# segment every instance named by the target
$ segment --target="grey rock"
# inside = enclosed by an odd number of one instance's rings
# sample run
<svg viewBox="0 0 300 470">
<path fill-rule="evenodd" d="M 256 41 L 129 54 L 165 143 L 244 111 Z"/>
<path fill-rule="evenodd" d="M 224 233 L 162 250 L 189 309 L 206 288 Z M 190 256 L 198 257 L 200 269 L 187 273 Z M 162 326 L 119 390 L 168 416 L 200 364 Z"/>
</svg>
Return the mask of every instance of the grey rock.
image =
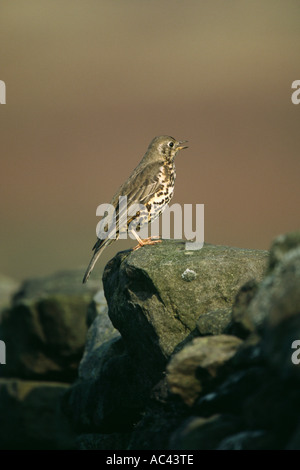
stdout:
<svg viewBox="0 0 300 470">
<path fill-rule="evenodd" d="M 266 359 L 272 368 L 276 369 L 283 379 L 292 378 L 300 381 L 300 367 L 297 353 L 294 349 L 293 343 L 300 340 L 300 248 L 287 253 L 279 264 L 275 268 L 267 283 L 262 286 L 255 303 L 252 308 L 258 307 L 266 317 L 265 327 L 263 336 L 262 349 Z M 296 355 L 296 363 L 293 357 Z"/>
<path fill-rule="evenodd" d="M 64 393 L 68 388 L 69 384 L 47 382 L 27 381 L 16 379 L 10 379 L 0 378 L 0 449 L 70 449 L 75 448 L 75 435 L 65 417 L 61 411 L 61 400 Z"/>
<path fill-rule="evenodd" d="M 300 247 L 300 231 L 292 232 L 278 236 L 272 243 L 270 250 L 270 255 L 268 269 L 268 273 L 272 272 L 272 271 L 276 265 L 281 262 L 286 253 L 292 250 Z"/>
<path fill-rule="evenodd" d="M 218 369 L 235 354 L 242 342 L 239 338 L 232 336 L 222 335 L 211 336 L 196 338 L 179 352 L 173 356 L 167 367 L 167 377 L 169 386 L 172 393 L 178 394 L 187 405 L 193 405 L 207 382 L 211 379 L 217 377 Z"/>
<path fill-rule="evenodd" d="M 266 432 L 261 430 L 251 431 L 243 431 L 232 436 L 227 437 L 223 439 L 217 448 L 217 450 L 255 450 L 266 449 L 265 445 L 266 443 Z"/>
<path fill-rule="evenodd" d="M 201 336 L 212 335 L 219 335 L 227 332 L 228 328 L 231 323 L 232 319 L 232 308 L 225 308 L 223 309 L 219 309 L 202 314 L 199 318 L 197 322 L 197 330 Z"/>
<path fill-rule="evenodd" d="M 79 450 L 108 450 L 126 450 L 130 437 L 130 433 L 121 433 L 99 434 L 96 433 L 92 434 L 83 434 L 78 437 L 76 441 L 76 448 Z"/>
<path fill-rule="evenodd" d="M 20 285 L 20 282 L 17 281 L 9 277 L 2 274 L 0 274 L 0 322 L 1 320 L 1 313 L 3 309 L 9 307 L 13 294 L 16 292 Z"/>
<path fill-rule="evenodd" d="M 109 421 L 111 410 L 115 406 L 117 410 L 117 402 L 114 398 L 115 394 L 119 395 L 122 390 L 123 375 L 126 384 L 127 378 L 125 376 L 127 372 L 128 360 L 120 334 L 113 326 L 107 314 L 107 310 L 105 306 L 102 302 L 103 299 L 101 294 L 100 301 L 96 303 L 97 297 L 93 299 L 94 306 L 93 307 L 96 311 L 96 316 L 88 331 L 84 353 L 79 366 L 78 375 L 78 379 L 73 385 L 67 395 L 65 402 L 65 409 L 71 420 L 76 427 L 88 432 L 94 431 L 94 423 L 98 422 L 98 427 L 105 430 L 105 423 Z M 81 442 L 80 446 L 92 445 L 88 443 L 99 441 L 99 445 L 102 438 L 89 433 L 89 437 Z M 111 429 L 111 422 L 107 425 Z M 115 370 L 116 366 L 120 370 Z"/>
<path fill-rule="evenodd" d="M 169 447 L 173 450 L 212 450 L 217 448 L 221 440 L 231 434 L 240 430 L 241 424 L 239 418 L 232 415 L 216 415 L 218 414 L 208 417 L 192 416 L 183 422 L 179 428 L 171 435 Z"/>
<path fill-rule="evenodd" d="M 244 348 L 244 343 L 236 355 L 227 362 L 220 375 L 208 392 L 200 397 L 193 409 L 198 414 L 208 416 L 215 414 L 233 414 L 240 417 L 242 427 L 239 431 L 225 437 L 225 441 L 218 444 L 224 448 L 229 448 L 242 445 L 244 449 L 283 449 L 287 444 L 289 438 L 299 420 L 298 387 L 296 382 L 290 379 L 286 381 L 266 363 L 266 359 L 260 351 L 261 342 L 257 345 Z M 254 436 L 250 433 L 254 430 L 264 432 L 261 436 Z"/>
<path fill-rule="evenodd" d="M 1 339 L 6 342 L 7 363 L 3 372 L 6 376 L 16 376 L 30 379 L 45 378 L 49 380 L 70 381 L 76 377 L 78 365 L 82 355 L 87 332 L 86 319 L 86 312 L 95 292 L 95 283 L 87 287 L 82 286 L 81 276 L 82 271 L 57 273 L 44 279 L 26 281 L 14 297 L 12 306 L 3 313 L 1 323 Z"/>
<path fill-rule="evenodd" d="M 237 294 L 235 301 L 232 308 L 232 315 L 230 329 L 229 327 L 228 332 L 244 339 L 250 334 L 256 333 L 257 326 L 252 320 L 247 310 L 252 300 L 255 296 L 258 290 L 258 282 L 253 279 L 243 285 Z"/>
<path fill-rule="evenodd" d="M 197 273 L 195 271 L 188 268 L 182 273 L 182 275 L 181 276 L 184 281 L 189 282 L 190 282 L 196 279 L 197 275 Z"/>
<path fill-rule="evenodd" d="M 250 250 L 220 246 L 206 245 L 199 251 L 185 251 L 185 243 L 180 241 L 164 241 L 160 244 L 155 246 L 146 246 L 136 251 L 118 253 L 106 266 L 103 277 L 104 289 L 109 308 L 109 315 L 113 324 L 120 332 L 130 355 L 143 358 L 144 366 L 148 368 L 150 374 L 164 369 L 166 362 L 176 347 L 195 329 L 199 316 L 213 310 L 230 308 L 237 292 L 244 283 L 253 278 L 261 280 L 268 260 L 268 251 Z M 187 269 L 197 273 L 196 279 L 187 283 L 181 276 Z"/>
<path fill-rule="evenodd" d="M 81 376 L 67 392 L 64 401 L 64 410 L 74 427 L 85 433 L 93 433 L 97 431 L 101 433 L 123 431 L 130 427 L 147 399 L 142 374 L 128 356 L 124 348 L 124 344 L 122 339 L 115 337 L 101 345 L 96 351 L 96 356 L 89 362 L 87 370 L 80 369 Z M 99 362 L 97 365 L 97 357 Z"/>
<path fill-rule="evenodd" d="M 208 416 L 212 414 L 221 413 L 226 413 L 243 415 L 245 402 L 249 396 L 256 394 L 257 390 L 261 389 L 263 383 L 266 376 L 266 371 L 262 364 L 261 358 L 257 350 L 257 346 L 253 347 L 243 348 L 243 343 L 238 351 L 225 365 L 220 372 L 218 379 L 197 401 L 194 407 L 200 415 Z"/>
<path fill-rule="evenodd" d="M 260 384 L 252 393 L 246 393 L 243 397 L 243 417 L 246 427 L 250 429 L 255 429 L 266 430 L 269 440 L 268 445 L 273 448 L 282 449 L 286 446 L 299 421 L 299 400 L 297 384 L 291 380 L 284 380 L 268 367 L 266 367 L 263 381 Z"/>
<path fill-rule="evenodd" d="M 270 327 L 277 325 L 285 318 L 299 314 L 299 299 L 300 295 L 299 274 L 299 270 L 300 248 L 287 253 L 282 260 L 274 269 L 270 274 L 263 279 L 256 294 L 250 303 L 245 313 L 247 322 L 252 330 L 262 332 L 267 321 Z"/>
<path fill-rule="evenodd" d="M 95 294 L 91 303 L 89 304 L 87 312 L 87 319 L 86 317 L 87 326 L 90 327 L 94 320 L 98 315 L 102 315 L 102 317 L 105 313 L 107 317 L 108 308 L 104 294 L 104 291 L 101 289 Z"/>
<path fill-rule="evenodd" d="M 91 299 L 91 294 L 94 296 L 99 289 L 99 281 L 92 280 L 86 285 L 82 284 L 82 269 L 67 271 L 61 271 L 45 277 L 31 279 L 24 282 L 14 297 L 14 303 L 19 303 L 19 300 L 28 299 L 34 299 L 46 296 L 59 294 L 68 296 L 77 295 L 86 296 L 87 299 Z"/>
<path fill-rule="evenodd" d="M 289 441 L 286 447 L 286 450 L 300 450 L 300 425 L 298 421 L 298 424 Z"/>
<path fill-rule="evenodd" d="M 120 338 L 120 334 L 118 332 L 113 326 L 107 314 L 106 310 L 105 308 L 102 312 L 100 311 L 91 325 L 88 331 L 84 353 L 79 366 L 78 374 L 80 379 L 85 380 L 96 379 L 100 374 L 104 359 L 107 358 L 106 353 L 107 349 L 111 343 L 110 342 L 111 339 L 116 339 Z"/>
<path fill-rule="evenodd" d="M 169 445 L 170 437 L 174 431 L 176 429 L 181 425 L 182 420 L 186 419 L 186 412 L 185 408 L 170 400 L 164 407 L 162 404 L 153 402 L 146 408 L 141 417 L 132 430 L 130 440 L 127 449 L 130 450 L 138 450 L 143 449 L 147 450 L 160 449 L 170 449 Z"/>
<path fill-rule="evenodd" d="M 153 247 L 146 246 L 137 251 L 118 253 L 106 266 L 103 277 L 104 289 L 109 308 L 109 316 L 114 326 L 121 334 L 121 339 L 108 324 L 103 309 L 103 315 L 96 311 L 90 317 L 93 322 L 90 328 L 86 349 L 79 370 L 79 379 L 68 392 L 65 403 L 65 409 L 74 425 L 84 433 L 126 431 L 136 420 L 150 398 L 156 402 L 164 403 L 168 398 L 168 388 L 163 375 L 168 360 L 174 351 L 182 348 L 183 344 L 195 334 L 197 321 L 201 315 L 214 309 L 225 310 L 231 306 L 240 284 L 253 277 L 260 279 L 264 271 L 268 256 L 268 252 L 207 245 L 197 252 L 185 252 L 185 243 L 178 241 L 165 241 Z M 235 338 L 219 346 L 219 360 L 224 362 L 229 342 L 237 344 L 241 341 Z M 182 275 L 188 275 L 188 282 Z M 223 323 L 220 317 L 219 326 Z M 107 328 L 108 336 L 104 335 Z"/>
<path fill-rule="evenodd" d="M 232 322 L 227 331 L 245 339 L 249 334 L 256 342 L 259 337 L 264 337 L 262 347 L 267 360 L 273 366 L 281 370 L 282 377 L 286 378 L 291 374 L 297 374 L 300 379 L 299 368 L 291 360 L 293 352 L 292 345 L 294 341 L 300 339 L 300 312 L 299 308 L 300 296 L 300 248 L 299 244 L 300 236 L 299 231 L 288 235 L 278 237 L 273 243 L 270 256 L 270 265 L 266 276 L 260 284 L 253 280 L 242 286 L 236 298 L 232 311 Z"/>
<path fill-rule="evenodd" d="M 273 256 L 266 276 L 262 281 L 269 258 L 267 252 L 207 246 L 198 252 L 185 252 L 183 242 L 171 241 L 136 251 L 119 253 L 107 266 L 104 275 L 104 287 L 112 323 L 121 335 L 108 340 L 96 340 L 102 319 L 96 313 L 87 348 L 91 354 L 80 374 L 81 378 L 67 393 L 69 410 L 80 433 L 87 433 L 79 441 L 79 448 L 107 448 L 188 450 L 215 449 L 270 449 L 297 448 L 299 440 L 299 366 L 292 363 L 292 340 L 300 340 L 299 313 L 299 288 L 300 256 L 297 238 L 285 236 L 283 241 L 274 242 Z"/>
</svg>

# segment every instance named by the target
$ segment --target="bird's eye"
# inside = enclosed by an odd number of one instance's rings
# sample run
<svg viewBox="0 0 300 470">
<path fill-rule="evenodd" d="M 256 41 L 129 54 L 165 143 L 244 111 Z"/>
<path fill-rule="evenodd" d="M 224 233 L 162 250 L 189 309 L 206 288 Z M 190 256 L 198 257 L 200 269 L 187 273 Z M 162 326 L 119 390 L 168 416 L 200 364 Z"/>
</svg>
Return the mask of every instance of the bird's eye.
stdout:
<svg viewBox="0 0 300 470">
<path fill-rule="evenodd" d="M 171 149 L 174 145 L 174 144 L 172 141 L 168 143 L 168 145 Z"/>
</svg>

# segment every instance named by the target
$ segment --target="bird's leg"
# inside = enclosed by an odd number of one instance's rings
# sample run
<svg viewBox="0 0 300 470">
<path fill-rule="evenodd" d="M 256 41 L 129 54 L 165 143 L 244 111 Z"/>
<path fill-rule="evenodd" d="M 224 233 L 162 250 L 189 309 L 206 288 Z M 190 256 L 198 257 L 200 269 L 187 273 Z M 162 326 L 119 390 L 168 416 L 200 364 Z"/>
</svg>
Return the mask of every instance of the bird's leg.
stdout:
<svg viewBox="0 0 300 470">
<path fill-rule="evenodd" d="M 162 242 L 162 240 L 154 240 L 151 238 L 158 238 L 157 236 L 150 238 L 152 237 L 145 238 L 147 239 L 142 240 L 136 232 L 136 231 L 132 229 L 132 232 L 138 242 L 138 245 L 133 248 L 133 251 L 135 251 L 141 247 L 145 245 L 154 245 L 154 244 Z"/>
<path fill-rule="evenodd" d="M 158 235 L 154 235 L 150 237 L 149 237 L 146 239 L 143 240 L 149 240 L 160 239 L 160 236 Z"/>
</svg>

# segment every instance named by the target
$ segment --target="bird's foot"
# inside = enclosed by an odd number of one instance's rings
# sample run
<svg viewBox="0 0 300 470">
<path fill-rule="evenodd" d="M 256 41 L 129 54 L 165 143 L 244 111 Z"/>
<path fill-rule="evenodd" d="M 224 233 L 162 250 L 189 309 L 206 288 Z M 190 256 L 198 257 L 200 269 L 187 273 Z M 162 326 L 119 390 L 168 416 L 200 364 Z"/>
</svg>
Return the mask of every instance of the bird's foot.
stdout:
<svg viewBox="0 0 300 470">
<path fill-rule="evenodd" d="M 153 245 L 157 243 L 161 243 L 162 241 L 161 239 L 157 239 L 160 237 L 156 236 L 152 236 L 154 237 L 149 237 L 145 239 L 140 239 L 138 245 L 133 248 L 133 251 L 135 251 L 142 247 L 142 246 L 149 245 Z"/>
</svg>

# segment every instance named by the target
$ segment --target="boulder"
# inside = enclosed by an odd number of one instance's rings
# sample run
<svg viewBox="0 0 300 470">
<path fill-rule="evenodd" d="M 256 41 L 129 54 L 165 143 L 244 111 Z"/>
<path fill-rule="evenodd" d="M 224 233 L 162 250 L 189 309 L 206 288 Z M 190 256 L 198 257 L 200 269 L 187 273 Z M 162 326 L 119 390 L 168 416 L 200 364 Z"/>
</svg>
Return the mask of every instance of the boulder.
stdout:
<svg viewBox="0 0 300 470">
<path fill-rule="evenodd" d="M 103 360 L 106 356 L 106 352 L 110 345 L 115 343 L 115 340 L 120 338 L 120 334 L 118 332 L 113 326 L 107 314 L 107 310 L 105 307 L 102 311 L 100 310 L 89 328 L 87 335 L 84 353 L 79 365 L 78 375 L 80 380 L 85 380 L 96 379 L 99 375 L 103 364 Z"/>
<path fill-rule="evenodd" d="M 103 278 L 110 318 L 114 327 L 96 315 L 90 329 L 77 383 L 67 391 L 65 407 L 79 432 L 78 447 L 93 449 L 156 449 L 177 450 L 200 449 L 299 449 L 300 409 L 298 395 L 300 366 L 291 359 L 300 359 L 293 343 L 300 340 L 299 306 L 300 266 L 298 234 L 288 234 L 273 242 L 270 260 L 267 252 L 206 245 L 198 252 L 186 252 L 184 242 L 167 241 L 132 252 L 119 253 L 107 265 Z"/>
<path fill-rule="evenodd" d="M 238 337 L 226 335 L 219 335 L 217 336 L 211 336 L 196 338 L 189 343 L 179 352 L 173 356 L 167 367 L 167 379 L 171 392 L 179 395 L 186 404 L 190 406 L 194 404 L 199 395 L 209 380 L 216 377 L 221 366 L 235 354 L 242 342 Z"/>
<path fill-rule="evenodd" d="M 172 450 L 212 450 L 217 448 L 222 439 L 234 432 L 240 429 L 240 421 L 238 417 L 227 415 L 213 415 L 209 417 L 192 416 L 183 422 L 171 435 L 169 445 Z"/>
<path fill-rule="evenodd" d="M 248 314 L 248 307 L 250 303 L 255 296 L 257 292 L 258 288 L 258 282 L 253 279 L 244 284 L 240 289 L 236 296 L 235 301 L 232 308 L 231 323 L 230 323 L 227 331 L 232 334 L 234 334 L 244 339 L 250 335 L 256 332 L 256 328 L 254 323 L 251 319 Z"/>
<path fill-rule="evenodd" d="M 289 252 L 300 247 L 300 231 L 295 231 L 289 233 L 283 234 L 275 238 L 272 243 L 270 249 L 270 254 L 268 266 L 268 275 L 274 268 L 274 267 L 280 263 L 285 255 Z"/>
<path fill-rule="evenodd" d="M 196 325 L 198 334 L 202 336 L 211 335 L 219 335 L 227 332 L 230 325 L 232 321 L 232 307 L 227 308 L 219 309 L 207 312 L 202 314 L 199 318 Z"/>
<path fill-rule="evenodd" d="M 99 315 L 103 316 L 101 317 L 107 316 L 108 309 L 103 289 L 99 289 L 101 290 L 97 291 L 88 307 L 87 312 L 86 321 L 88 329 L 89 328 L 93 322 L 95 318 Z"/>
<path fill-rule="evenodd" d="M 61 410 L 61 400 L 64 393 L 69 386 L 68 384 L 48 382 L 26 381 L 18 379 L 12 379 L 0 378 L 0 448 L 3 449 L 70 449 L 75 448 L 75 435 Z"/>
<path fill-rule="evenodd" d="M 240 328 L 248 333 L 255 332 L 262 335 L 267 324 L 271 327 L 277 325 L 287 318 L 299 314 L 299 307 L 300 285 L 299 276 L 300 238 L 300 232 L 292 232 L 294 233 L 279 236 L 272 243 L 266 275 L 259 286 L 253 281 L 243 286 L 237 297 L 233 310 L 233 322 Z"/>
<path fill-rule="evenodd" d="M 271 367 L 275 369 L 281 375 L 283 379 L 292 378 L 300 380 L 300 246 L 300 232 L 295 232 L 282 236 L 275 239 L 271 247 L 269 267 L 266 276 L 259 285 L 248 283 L 241 290 L 233 307 L 233 321 L 236 327 L 230 330 L 238 334 L 238 330 L 250 333 L 257 333 L 262 339 L 261 346 L 266 360 Z M 241 302 L 240 298 L 244 296 L 244 301 Z"/>
<path fill-rule="evenodd" d="M 15 294 L 18 289 L 21 283 L 9 277 L 2 274 L 0 274 L 0 320 L 1 322 L 1 317 L 2 311 L 10 305 L 13 294 Z"/>
<path fill-rule="evenodd" d="M 185 251 L 185 242 L 169 240 L 155 246 L 146 246 L 136 251 L 118 253 L 106 266 L 103 277 L 104 290 L 109 309 L 109 315 L 115 328 L 120 331 L 129 355 L 139 358 L 156 380 L 158 370 L 163 370 L 167 361 L 178 346 L 196 329 L 200 316 L 216 310 L 228 311 L 232 305 L 236 295 L 242 285 L 251 279 L 261 281 L 268 262 L 268 251 L 252 250 L 205 244 L 200 251 Z M 185 276 L 188 269 L 196 274 L 186 282 Z"/>
<path fill-rule="evenodd" d="M 229 323 L 231 312 L 230 308 L 240 285 L 253 277 L 258 280 L 262 278 L 268 259 L 268 253 L 264 251 L 205 245 L 202 250 L 190 252 L 185 250 L 185 244 L 180 241 L 163 241 L 160 245 L 146 246 L 139 250 L 118 253 L 106 266 L 103 277 L 104 290 L 109 308 L 109 315 L 115 331 L 100 314 L 91 324 L 85 351 L 79 369 L 79 379 L 66 396 L 65 409 L 76 428 L 85 433 L 104 432 L 118 432 L 122 429 L 129 431 L 151 396 L 156 401 L 164 402 L 169 392 L 164 375 L 166 365 L 171 356 L 180 350 L 191 338 L 200 334 L 197 322 L 209 312 L 220 320 L 217 326 L 208 321 L 200 327 L 213 334 L 224 330 Z M 219 360 L 222 354 L 227 357 L 225 351 L 229 344 L 239 345 L 240 339 L 232 338 L 219 347 Z"/>
<path fill-rule="evenodd" d="M 6 376 L 13 376 L 30 379 L 43 379 L 59 381 L 71 381 L 76 377 L 78 365 L 83 352 L 87 331 L 86 316 L 87 308 L 98 288 L 95 282 L 86 286 L 81 283 L 82 271 L 77 271 L 59 273 L 42 279 L 26 281 L 14 297 L 11 307 L 3 313 L 0 326 L 1 338 L 6 344 L 7 363 L 1 372 Z"/>
<path fill-rule="evenodd" d="M 298 248 L 292 249 L 283 256 L 280 262 L 275 267 L 271 274 L 261 283 L 258 293 L 250 305 L 248 315 L 256 320 L 259 312 L 260 318 L 264 318 L 262 340 L 262 349 L 265 359 L 268 363 L 279 375 L 283 380 L 292 379 L 300 384 L 300 243 Z"/>
<path fill-rule="evenodd" d="M 106 448 L 186 450 L 191 449 L 299 449 L 299 431 L 300 415 L 299 396 L 300 344 L 298 353 L 293 343 L 300 340 L 299 304 L 300 268 L 299 236 L 295 233 L 282 236 L 273 242 L 270 260 L 267 252 L 206 245 L 198 252 L 186 252 L 184 243 L 176 241 L 165 241 L 153 247 L 149 246 L 134 252 L 119 253 L 108 264 L 104 272 L 103 282 L 111 320 L 121 336 L 101 337 L 100 318 L 94 320 L 80 374 L 82 380 L 69 393 L 69 412 L 73 417 L 82 436 L 78 441 L 81 448 Z"/>
<path fill-rule="evenodd" d="M 76 446 L 78 450 L 108 450 L 106 449 L 119 451 L 122 450 L 126 450 L 127 448 L 130 437 L 130 433 L 123 433 L 97 434 L 83 434 L 78 437 L 76 441 Z"/>
<path fill-rule="evenodd" d="M 126 353 L 122 339 L 117 337 L 106 342 L 98 349 L 94 358 L 91 354 L 89 358 L 90 365 L 86 363 L 91 376 L 85 371 L 85 378 L 80 377 L 66 393 L 64 401 L 64 409 L 74 427 L 82 433 L 94 433 L 97 429 L 99 433 L 125 432 L 129 430 L 143 408 L 148 398 L 147 393 L 149 389 L 146 378 L 142 376 L 142 372 L 136 368 L 135 364 Z"/>
</svg>

